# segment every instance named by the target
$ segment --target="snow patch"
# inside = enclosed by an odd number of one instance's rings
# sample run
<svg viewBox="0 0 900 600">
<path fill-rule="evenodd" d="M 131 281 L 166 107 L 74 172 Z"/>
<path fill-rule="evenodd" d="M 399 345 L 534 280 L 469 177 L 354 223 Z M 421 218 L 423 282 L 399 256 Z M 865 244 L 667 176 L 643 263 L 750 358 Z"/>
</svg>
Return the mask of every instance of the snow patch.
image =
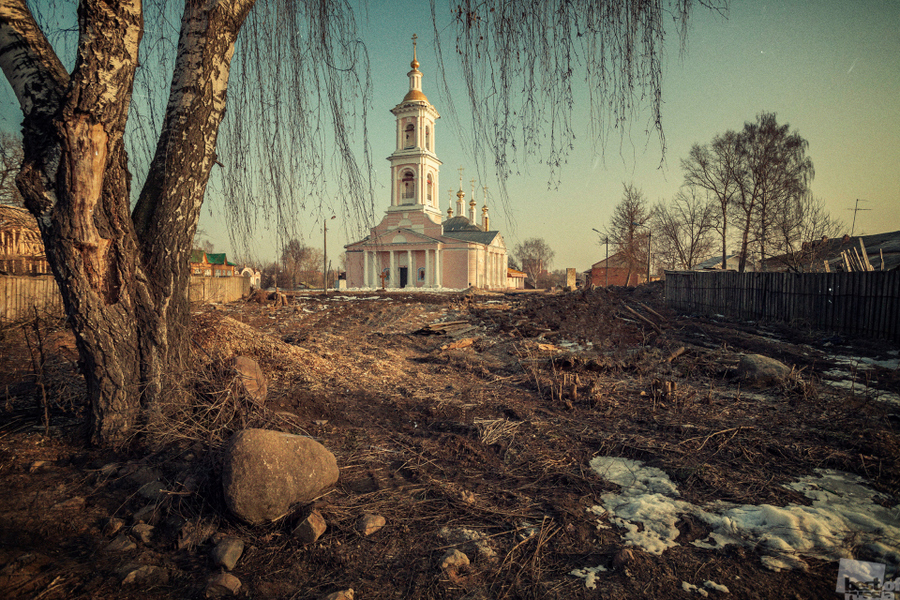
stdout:
<svg viewBox="0 0 900 600">
<path fill-rule="evenodd" d="M 580 569 L 575 569 L 570 572 L 571 575 L 585 579 L 585 585 L 586 589 L 596 589 L 597 573 L 609 571 L 608 569 L 602 565 L 597 565 L 599 566 Z"/>
<path fill-rule="evenodd" d="M 692 542 L 697 547 L 714 549 L 730 544 L 758 547 L 765 552 L 762 562 L 771 569 L 806 569 L 801 556 L 811 556 L 833 560 L 848 557 L 848 547 L 860 545 L 887 563 L 900 562 L 900 504 L 889 509 L 881 505 L 886 497 L 864 485 L 866 481 L 854 475 L 828 470 L 816 470 L 816 475 L 802 478 L 785 486 L 801 493 L 812 501 L 812 506 L 792 504 L 782 507 L 770 505 L 737 505 L 721 501 L 703 508 L 678 499 L 678 488 L 661 469 L 645 466 L 639 461 L 615 457 L 596 457 L 589 464 L 601 477 L 620 486 L 619 493 L 606 493 L 601 496 L 602 505 L 592 507 L 590 511 L 622 529 L 626 545 L 637 546 L 657 556 L 675 545 L 679 533 L 676 524 L 682 515 L 692 515 L 710 525 L 714 530 L 706 540 Z"/>
</svg>

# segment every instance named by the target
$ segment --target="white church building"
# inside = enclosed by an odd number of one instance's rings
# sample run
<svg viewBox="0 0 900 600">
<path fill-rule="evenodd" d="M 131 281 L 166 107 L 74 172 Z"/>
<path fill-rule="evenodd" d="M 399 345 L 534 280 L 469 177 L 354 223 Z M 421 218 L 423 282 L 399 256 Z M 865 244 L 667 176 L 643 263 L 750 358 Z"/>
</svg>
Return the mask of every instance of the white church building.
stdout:
<svg viewBox="0 0 900 600">
<path fill-rule="evenodd" d="M 400 103 L 391 110 L 396 119 L 395 151 L 388 157 L 391 167 L 391 191 L 390 204 L 382 221 L 363 239 L 346 246 L 347 288 L 438 288 L 461 289 L 472 287 L 487 289 L 505 289 L 507 285 L 507 250 L 501 233 L 490 230 L 486 198 L 478 221 L 473 189 L 466 214 L 465 193 L 460 189 L 457 193 L 455 218 L 450 206 L 445 221 L 438 200 L 440 161 L 435 152 L 435 123 L 440 115 L 421 90 L 422 75 L 416 56 L 415 39 L 413 35 L 413 58 L 409 74 L 409 90 Z"/>
</svg>

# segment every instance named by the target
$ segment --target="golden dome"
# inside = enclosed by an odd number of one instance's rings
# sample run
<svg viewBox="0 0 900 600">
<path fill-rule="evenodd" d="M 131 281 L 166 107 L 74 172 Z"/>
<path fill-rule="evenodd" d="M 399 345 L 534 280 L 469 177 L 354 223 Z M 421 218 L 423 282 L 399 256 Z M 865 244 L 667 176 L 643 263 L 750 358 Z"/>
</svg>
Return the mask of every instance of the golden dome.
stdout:
<svg viewBox="0 0 900 600">
<path fill-rule="evenodd" d="M 422 91 L 413 89 L 408 92 L 404 97 L 402 102 L 421 101 L 428 102 L 426 95 Z"/>
</svg>

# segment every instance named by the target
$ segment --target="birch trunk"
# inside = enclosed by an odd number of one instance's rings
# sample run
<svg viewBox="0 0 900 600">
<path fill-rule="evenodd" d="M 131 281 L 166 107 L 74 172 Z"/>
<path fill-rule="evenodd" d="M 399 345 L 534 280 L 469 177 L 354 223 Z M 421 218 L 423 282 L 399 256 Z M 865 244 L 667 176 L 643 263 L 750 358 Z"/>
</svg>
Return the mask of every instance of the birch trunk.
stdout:
<svg viewBox="0 0 900 600">
<path fill-rule="evenodd" d="M 154 408 L 166 376 L 175 376 L 187 350 L 189 253 L 210 171 L 215 161 L 216 134 L 224 112 L 228 73 L 236 36 L 253 1 L 187 1 L 165 121 L 150 172 L 133 214 L 129 214 L 130 176 L 123 140 L 143 29 L 141 0 L 122 0 L 113 4 L 84 0 L 78 6 L 79 40 L 76 64 L 71 74 L 66 73 L 23 0 L 5 0 L 0 7 L 0 65 L 13 88 L 23 112 L 24 163 L 16 181 L 29 210 L 35 215 L 77 345 L 91 405 L 91 440 L 98 445 L 121 445 L 131 438 L 141 418 Z"/>
</svg>

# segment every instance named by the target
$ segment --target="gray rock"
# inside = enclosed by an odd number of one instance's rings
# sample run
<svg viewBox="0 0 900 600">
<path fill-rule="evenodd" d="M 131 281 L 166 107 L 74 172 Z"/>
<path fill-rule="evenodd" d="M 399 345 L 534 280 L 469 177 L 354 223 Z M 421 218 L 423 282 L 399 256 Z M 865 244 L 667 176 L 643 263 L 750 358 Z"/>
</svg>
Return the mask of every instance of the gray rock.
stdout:
<svg viewBox="0 0 900 600">
<path fill-rule="evenodd" d="M 244 547 L 244 543 L 241 539 L 232 537 L 226 537 L 219 542 L 213 549 L 211 553 L 212 558 L 216 565 L 220 566 L 229 571 L 233 569 L 242 554 Z"/>
<path fill-rule="evenodd" d="M 757 354 L 748 354 L 741 356 L 740 362 L 738 368 L 738 373 L 741 378 L 752 383 L 763 385 L 776 382 L 790 375 L 791 368 L 777 360 L 772 358 Z"/>
<path fill-rule="evenodd" d="M 130 539 L 126 534 L 119 534 L 114 540 L 107 545 L 106 550 L 111 553 L 120 553 L 132 551 L 137 547 L 135 542 Z"/>
<path fill-rule="evenodd" d="M 144 523 L 138 523 L 131 528 L 131 532 L 133 536 L 144 544 L 149 544 L 151 540 L 154 529 L 154 526 Z"/>
<path fill-rule="evenodd" d="M 114 517 L 110 517 L 106 522 L 103 529 L 103 534 L 107 537 L 111 537 L 115 535 L 121 531 L 125 524 L 124 520 L 119 518 Z"/>
<path fill-rule="evenodd" d="M 148 586 L 165 585 L 169 582 L 170 576 L 169 571 L 164 568 L 152 565 L 146 565 L 140 566 L 132 565 L 127 570 L 121 585 L 141 585 Z"/>
<path fill-rule="evenodd" d="M 441 569 L 447 571 L 455 571 L 470 564 L 470 561 L 467 555 L 457 549 L 450 549 L 442 556 L 440 564 Z"/>
<path fill-rule="evenodd" d="M 366 513 L 362 515 L 358 518 L 355 526 L 356 530 L 364 536 L 368 536 L 373 534 L 383 528 L 386 523 L 385 517 L 378 515 L 374 515 Z"/>
<path fill-rule="evenodd" d="M 323 596 L 321 600 L 354 600 L 354 592 L 352 588 L 347 589 L 331 593 L 325 596 Z"/>
<path fill-rule="evenodd" d="M 158 508 L 156 504 L 149 504 L 136 511 L 132 516 L 132 523 L 148 523 L 152 524 L 156 520 Z"/>
<path fill-rule="evenodd" d="M 236 595 L 240 589 L 242 584 L 238 578 L 227 572 L 212 576 L 207 582 L 205 593 L 206 598 L 217 598 Z"/>
<path fill-rule="evenodd" d="M 153 481 L 159 481 L 162 477 L 161 472 L 156 468 L 144 466 L 145 467 L 139 467 L 127 476 L 128 480 L 140 486 L 142 486 Z M 129 469 L 134 468 L 134 465 L 128 465 L 122 469 Z"/>
<path fill-rule="evenodd" d="M 148 500 L 158 500 L 165 496 L 164 490 L 166 486 L 160 480 L 153 480 L 141 486 L 138 490 L 138 494 L 142 497 Z"/>
<path fill-rule="evenodd" d="M 310 438 L 274 431 L 259 429 L 244 429 L 233 436 L 224 453 L 222 481 L 225 500 L 230 510 L 238 517 L 250 524 L 259 524 L 277 519 L 287 514 L 293 505 L 309 503 L 338 480 L 339 470 L 334 455 L 323 446 Z"/>
<path fill-rule="evenodd" d="M 210 523 L 201 521 L 193 521 L 182 524 L 176 545 L 177 550 L 190 549 L 202 544 L 216 533 L 216 527 Z"/>
<path fill-rule="evenodd" d="M 267 393 L 267 380 L 262 370 L 256 361 L 250 358 L 242 356 L 236 356 L 232 362 L 232 366 L 235 376 L 235 384 L 238 394 L 247 397 L 254 403 L 261 406 L 265 404 Z"/>
<path fill-rule="evenodd" d="M 324 533 L 327 527 L 325 520 L 319 512 L 315 510 L 294 529 L 293 534 L 302 544 L 311 544 L 317 541 L 320 536 Z"/>
</svg>

